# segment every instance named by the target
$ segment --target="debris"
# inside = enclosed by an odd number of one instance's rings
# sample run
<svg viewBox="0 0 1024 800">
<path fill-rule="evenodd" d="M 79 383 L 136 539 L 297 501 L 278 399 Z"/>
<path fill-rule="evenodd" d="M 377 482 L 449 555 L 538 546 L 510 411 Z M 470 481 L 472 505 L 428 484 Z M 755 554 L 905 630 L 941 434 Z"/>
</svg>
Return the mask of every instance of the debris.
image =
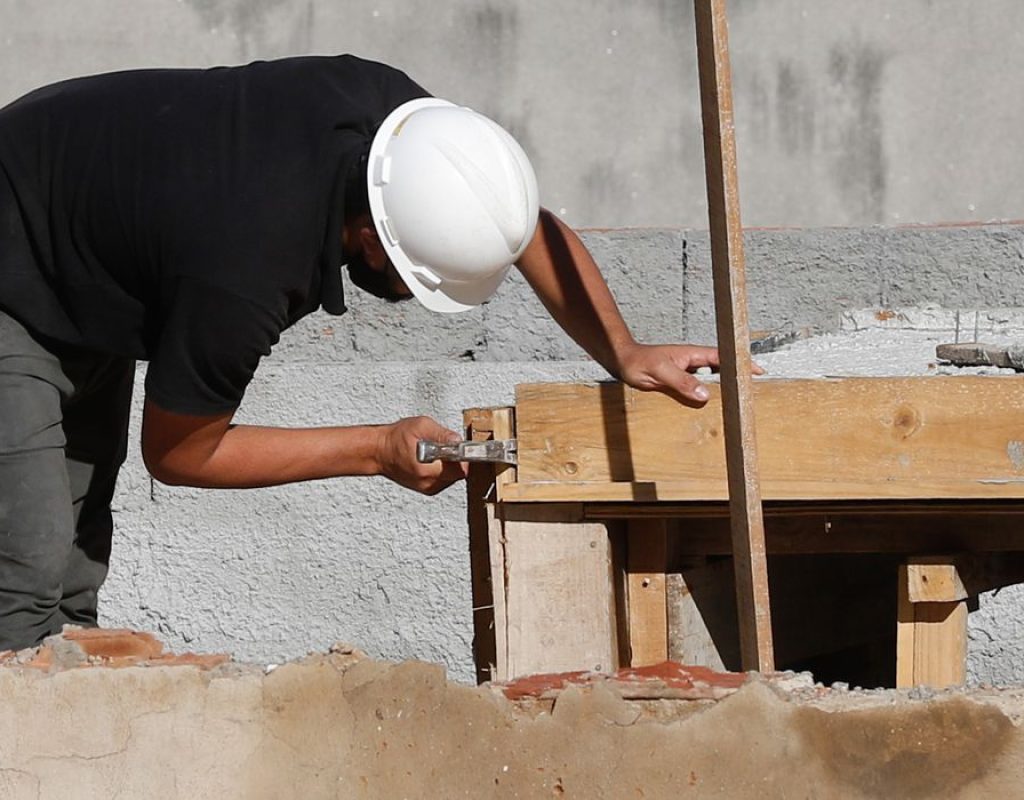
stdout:
<svg viewBox="0 0 1024 800">
<path fill-rule="evenodd" d="M 178 655 L 165 653 L 163 644 L 151 633 L 122 629 L 86 628 L 65 625 L 62 633 L 48 637 L 37 647 L 24 649 L 15 653 L 7 652 L 0 654 L 0 666 L 36 669 L 51 673 L 90 667 L 122 667 L 135 666 L 152 667 L 175 666 L 193 666 L 203 669 L 210 669 L 231 661 L 228 654 L 202 654 L 185 653 Z"/>
<path fill-rule="evenodd" d="M 990 366 L 1013 369 L 1017 371 L 1024 371 L 1024 345 L 999 345 L 974 342 L 973 343 L 941 344 L 936 347 L 936 357 L 949 362 L 956 366 Z"/>
<path fill-rule="evenodd" d="M 776 351 L 787 345 L 809 337 L 812 329 L 806 328 L 781 328 L 775 330 L 751 332 L 750 350 L 752 355 L 757 355 Z"/>
</svg>

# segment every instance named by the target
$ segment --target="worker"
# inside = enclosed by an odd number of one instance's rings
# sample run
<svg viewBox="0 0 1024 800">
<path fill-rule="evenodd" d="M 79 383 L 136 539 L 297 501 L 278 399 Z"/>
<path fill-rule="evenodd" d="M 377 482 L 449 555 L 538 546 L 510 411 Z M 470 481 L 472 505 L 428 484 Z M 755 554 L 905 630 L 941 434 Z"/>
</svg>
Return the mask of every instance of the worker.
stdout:
<svg viewBox="0 0 1024 800">
<path fill-rule="evenodd" d="M 488 118 L 433 97 L 399 70 L 352 56 L 296 57 L 229 68 L 131 71 L 74 79 L 37 90 L 0 110 L 0 650 L 30 647 L 68 624 L 96 626 L 98 591 L 107 573 L 112 537 L 111 501 L 119 468 L 125 457 L 135 361 L 147 360 L 141 444 L 144 461 L 153 478 L 171 485 L 245 488 L 343 476 L 379 475 L 429 495 L 466 476 L 462 463 L 418 464 L 415 445 L 422 439 L 453 441 L 460 435 L 426 417 L 379 425 L 301 429 L 234 424 L 232 419 L 258 364 L 289 326 L 319 307 L 333 315 L 345 312 L 342 269 L 356 286 L 394 301 L 414 297 L 432 310 L 454 313 L 489 300 L 513 263 L 566 332 L 614 376 L 639 389 L 663 391 L 696 406 L 708 395 L 691 371 L 718 363 L 715 349 L 683 345 L 647 346 L 633 340 L 594 261 L 576 235 L 553 214 L 539 208 L 535 177 L 526 156 L 513 138 Z"/>
</svg>

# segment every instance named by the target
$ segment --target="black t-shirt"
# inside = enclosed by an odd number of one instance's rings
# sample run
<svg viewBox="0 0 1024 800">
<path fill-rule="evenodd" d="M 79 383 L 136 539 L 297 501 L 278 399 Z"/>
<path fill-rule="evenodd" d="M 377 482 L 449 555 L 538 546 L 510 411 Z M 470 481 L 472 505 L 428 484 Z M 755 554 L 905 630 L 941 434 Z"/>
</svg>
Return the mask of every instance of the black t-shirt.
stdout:
<svg viewBox="0 0 1024 800">
<path fill-rule="evenodd" d="M 0 110 L 0 307 L 38 335 L 90 350 L 149 360 L 146 394 L 165 410 L 194 414 L 220 413 L 236 408 L 261 357 L 268 354 L 282 330 L 322 304 L 334 314 L 344 311 L 339 275 L 345 182 L 386 115 L 399 104 L 428 94 L 399 70 L 351 56 L 294 58 L 204 70 L 142 70 L 75 79 L 39 89 Z"/>
</svg>

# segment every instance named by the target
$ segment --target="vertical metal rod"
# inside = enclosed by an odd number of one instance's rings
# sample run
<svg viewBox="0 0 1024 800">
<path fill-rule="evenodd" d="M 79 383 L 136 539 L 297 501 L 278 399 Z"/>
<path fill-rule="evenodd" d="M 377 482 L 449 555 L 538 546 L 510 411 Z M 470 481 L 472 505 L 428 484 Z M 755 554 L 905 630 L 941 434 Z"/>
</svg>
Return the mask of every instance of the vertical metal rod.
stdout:
<svg viewBox="0 0 1024 800">
<path fill-rule="evenodd" d="M 721 357 L 721 380 L 734 566 L 738 606 L 742 665 L 745 670 L 773 671 L 774 663 L 766 556 L 755 430 L 743 244 L 740 210 L 725 0 L 695 0 L 696 35 L 700 81 L 713 277 L 718 341 Z"/>
</svg>

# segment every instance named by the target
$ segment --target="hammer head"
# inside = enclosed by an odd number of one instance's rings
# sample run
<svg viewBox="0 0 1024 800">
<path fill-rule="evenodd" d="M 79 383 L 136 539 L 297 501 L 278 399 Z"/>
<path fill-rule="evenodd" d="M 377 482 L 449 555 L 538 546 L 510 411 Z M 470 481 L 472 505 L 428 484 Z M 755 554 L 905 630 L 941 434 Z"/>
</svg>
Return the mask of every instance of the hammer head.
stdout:
<svg viewBox="0 0 1024 800">
<path fill-rule="evenodd" d="M 422 463 L 430 463 L 434 461 L 454 461 L 517 464 L 517 443 L 515 439 L 502 440 L 468 441 L 453 443 L 444 443 L 422 440 L 417 444 L 417 459 Z"/>
</svg>

